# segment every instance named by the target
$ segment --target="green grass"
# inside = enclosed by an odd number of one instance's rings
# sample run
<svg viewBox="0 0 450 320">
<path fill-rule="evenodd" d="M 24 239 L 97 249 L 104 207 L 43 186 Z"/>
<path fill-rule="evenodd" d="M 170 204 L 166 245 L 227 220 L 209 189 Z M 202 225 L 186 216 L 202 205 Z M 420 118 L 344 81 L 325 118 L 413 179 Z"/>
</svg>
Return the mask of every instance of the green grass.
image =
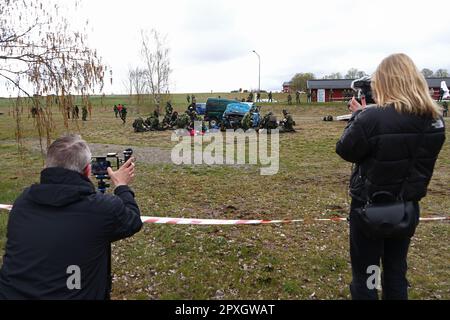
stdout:
<svg viewBox="0 0 450 320">
<path fill-rule="evenodd" d="M 113 268 L 114 276 L 113 299 L 346 299 L 350 297 L 348 287 L 351 277 L 348 247 L 348 227 L 346 223 L 318 223 L 310 220 L 317 217 L 346 216 L 349 204 L 347 189 L 351 166 L 340 159 L 334 152 L 335 144 L 346 124 L 337 122 L 322 122 L 321 117 L 330 114 L 334 116 L 346 113 L 345 104 L 335 104 L 290 106 L 280 103 L 263 105 L 263 112 L 270 110 L 281 117 L 281 111 L 287 107 L 293 115 L 299 129 L 296 134 L 285 134 L 280 137 L 280 170 L 276 176 L 260 176 L 258 166 L 229 167 L 221 166 L 186 166 L 138 164 L 138 176 L 133 186 L 143 215 L 200 218 L 251 219 L 274 219 L 307 218 L 307 224 L 275 226 L 231 226 L 227 227 L 201 226 L 146 225 L 140 233 L 131 238 L 115 243 L 113 249 Z M 450 236 L 448 223 L 421 223 L 412 244 L 409 257 L 409 279 L 411 283 L 411 299 L 450 299 L 450 289 L 448 262 L 450 258 L 448 247 Z M 122 102 L 128 104 L 129 97 L 105 97 L 103 108 L 99 97 L 93 97 L 94 109 L 92 119 L 85 123 L 69 121 L 69 131 L 79 132 L 89 143 L 103 143 L 127 146 L 150 146 L 170 149 L 174 144 L 170 140 L 171 132 L 133 133 L 131 124 L 139 109 L 130 103 L 129 122 L 124 126 L 114 118 L 111 105 Z M 38 180 L 42 164 L 41 153 L 27 149 L 20 155 L 15 139 L 15 121 L 8 113 L 11 101 L 0 99 L 0 150 L 3 165 L 0 174 L 0 203 L 12 203 L 22 189 Z M 448 215 L 450 204 L 449 175 L 450 151 L 448 139 L 438 160 L 428 195 L 422 202 L 423 215 Z M 26 147 L 38 137 L 33 125 L 33 120 L 24 115 L 22 122 L 27 139 Z M 0 254 L 5 246 L 7 214 L 0 213 Z M 186 106 L 185 94 L 171 96 L 176 110 L 183 111 Z M 67 130 L 61 123 L 61 115 L 54 113 L 57 124 L 52 135 L 56 137 Z M 140 114 L 151 113 L 151 105 L 139 106 Z M 205 101 L 210 94 L 196 94 L 198 102 Z M 211 96 L 233 97 L 237 95 L 216 94 Z"/>
</svg>

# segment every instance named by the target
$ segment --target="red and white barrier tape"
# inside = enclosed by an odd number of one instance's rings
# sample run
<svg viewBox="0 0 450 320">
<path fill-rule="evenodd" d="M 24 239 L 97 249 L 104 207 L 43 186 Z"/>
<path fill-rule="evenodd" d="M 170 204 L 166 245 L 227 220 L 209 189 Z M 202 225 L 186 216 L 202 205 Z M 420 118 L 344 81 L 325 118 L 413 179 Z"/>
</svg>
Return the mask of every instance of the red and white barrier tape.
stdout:
<svg viewBox="0 0 450 320">
<path fill-rule="evenodd" d="M 150 217 L 142 216 L 141 218 L 143 223 L 154 224 L 167 224 L 190 225 L 253 225 L 276 224 L 283 224 L 303 222 L 309 221 L 318 222 L 336 222 L 347 221 L 347 218 L 338 218 L 340 217 L 332 218 L 315 219 L 309 220 L 304 219 L 294 220 L 234 220 L 212 219 L 195 219 L 179 218 L 157 217 Z M 420 218 L 421 222 L 441 221 L 450 220 L 450 217 L 434 217 L 430 218 Z"/>
<path fill-rule="evenodd" d="M 161 224 L 194 225 L 254 225 L 277 224 L 281 224 L 296 223 L 308 221 L 321 222 L 330 222 L 328 221 L 336 222 L 347 221 L 347 218 L 342 218 L 338 217 L 332 218 L 320 218 L 309 220 L 304 219 L 292 220 L 236 220 L 214 219 L 203 219 L 181 218 L 155 217 L 141 216 L 142 223 L 153 224 Z M 420 218 L 421 221 L 425 222 L 450 220 L 450 216 L 448 217 L 440 217 Z M 13 205 L 8 205 L 0 204 L 0 209 L 11 211 Z"/>
<path fill-rule="evenodd" d="M 298 220 L 235 220 L 213 219 L 200 219 L 178 218 L 156 217 L 150 217 L 142 216 L 141 218 L 143 223 L 154 224 L 168 224 L 191 225 L 250 225 L 273 224 L 279 224 L 300 222 L 304 222 L 304 219 Z M 345 217 L 341 219 L 346 220 Z"/>
</svg>

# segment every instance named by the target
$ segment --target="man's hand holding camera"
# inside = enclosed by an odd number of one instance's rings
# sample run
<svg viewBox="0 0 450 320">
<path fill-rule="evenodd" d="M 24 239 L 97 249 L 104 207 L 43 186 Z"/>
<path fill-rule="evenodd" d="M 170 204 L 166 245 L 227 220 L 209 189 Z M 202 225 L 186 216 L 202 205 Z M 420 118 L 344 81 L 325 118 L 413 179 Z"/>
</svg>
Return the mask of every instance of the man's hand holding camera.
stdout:
<svg viewBox="0 0 450 320">
<path fill-rule="evenodd" d="M 123 164 L 118 170 L 114 171 L 113 171 L 111 167 L 108 167 L 107 170 L 109 176 L 111 180 L 115 187 L 117 187 L 125 185 L 125 186 L 130 184 L 133 180 L 135 175 L 135 158 L 131 158 Z"/>
</svg>

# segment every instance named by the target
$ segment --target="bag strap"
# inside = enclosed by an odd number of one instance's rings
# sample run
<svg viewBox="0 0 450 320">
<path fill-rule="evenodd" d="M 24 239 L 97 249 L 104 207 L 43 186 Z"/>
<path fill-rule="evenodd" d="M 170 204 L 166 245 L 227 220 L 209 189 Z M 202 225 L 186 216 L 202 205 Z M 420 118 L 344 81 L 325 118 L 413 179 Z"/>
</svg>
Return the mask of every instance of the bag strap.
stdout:
<svg viewBox="0 0 450 320">
<path fill-rule="evenodd" d="M 417 140 L 415 148 L 413 150 L 412 157 L 410 161 L 409 160 L 409 164 L 406 177 L 405 178 L 402 183 L 402 186 L 399 195 L 400 199 L 403 200 L 404 195 L 407 183 L 411 174 L 417 159 L 418 153 L 418 151 L 422 143 L 425 136 L 425 131 L 428 125 L 428 120 L 426 120 L 425 123 L 421 129 L 420 134 Z"/>
</svg>

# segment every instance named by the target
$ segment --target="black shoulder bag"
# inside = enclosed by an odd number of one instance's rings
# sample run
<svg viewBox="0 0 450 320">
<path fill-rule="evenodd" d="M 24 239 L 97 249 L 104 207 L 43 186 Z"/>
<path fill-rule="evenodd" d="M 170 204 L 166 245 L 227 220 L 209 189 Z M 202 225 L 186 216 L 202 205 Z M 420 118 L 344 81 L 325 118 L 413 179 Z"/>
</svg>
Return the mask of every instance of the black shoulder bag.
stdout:
<svg viewBox="0 0 450 320">
<path fill-rule="evenodd" d="M 383 191 L 374 193 L 363 207 L 357 211 L 358 220 L 365 234 L 371 238 L 379 239 L 382 238 L 397 238 L 412 237 L 419 222 L 420 210 L 417 202 L 404 200 L 405 188 L 417 158 L 417 152 L 424 137 L 424 132 L 422 131 L 417 143 L 416 149 L 409 164 L 408 173 L 402 184 L 401 190 L 397 198 L 391 192 Z M 386 199 L 392 199 L 387 202 Z"/>
</svg>

